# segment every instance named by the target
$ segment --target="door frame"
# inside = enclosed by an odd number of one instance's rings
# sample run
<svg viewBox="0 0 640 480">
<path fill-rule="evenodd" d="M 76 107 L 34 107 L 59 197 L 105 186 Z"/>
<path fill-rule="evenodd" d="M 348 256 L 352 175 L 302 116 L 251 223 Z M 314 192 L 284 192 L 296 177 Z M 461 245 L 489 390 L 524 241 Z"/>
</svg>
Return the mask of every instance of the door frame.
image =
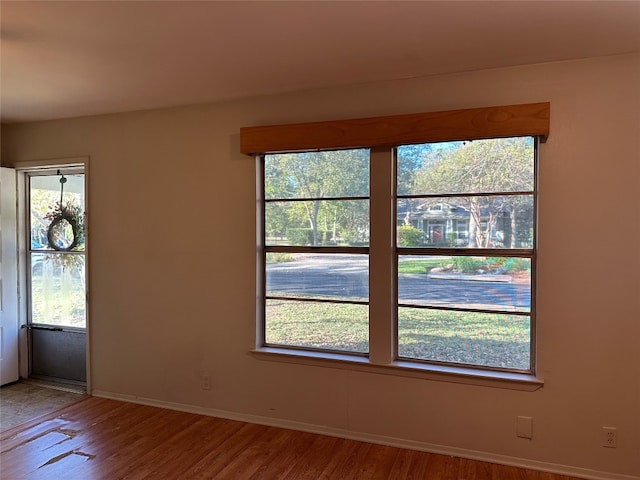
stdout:
<svg viewBox="0 0 640 480">
<path fill-rule="evenodd" d="M 85 329 L 86 391 L 90 395 L 92 390 L 91 373 L 91 330 L 89 293 L 90 289 L 90 252 L 90 229 L 89 225 L 90 221 L 89 174 L 89 156 L 18 162 L 14 164 L 18 178 L 17 184 L 18 188 L 18 257 L 19 313 L 20 324 L 19 339 L 20 363 L 20 376 L 28 379 L 31 372 L 31 350 L 29 330 L 28 297 L 28 283 L 29 279 L 27 246 L 30 236 L 28 225 L 26 208 L 29 194 L 26 178 L 28 173 L 50 171 L 60 168 L 81 167 L 84 172 L 84 196 L 86 217 L 85 222 L 85 299 L 86 325 Z"/>
<path fill-rule="evenodd" d="M 19 379 L 19 335 L 18 306 L 17 225 L 16 210 L 17 198 L 15 169 L 3 166 L 1 171 L 0 190 L 0 218 L 2 222 L 0 229 L 2 233 L 0 240 L 1 263 L 0 320 L 1 363 L 0 386 L 12 383 Z"/>
</svg>

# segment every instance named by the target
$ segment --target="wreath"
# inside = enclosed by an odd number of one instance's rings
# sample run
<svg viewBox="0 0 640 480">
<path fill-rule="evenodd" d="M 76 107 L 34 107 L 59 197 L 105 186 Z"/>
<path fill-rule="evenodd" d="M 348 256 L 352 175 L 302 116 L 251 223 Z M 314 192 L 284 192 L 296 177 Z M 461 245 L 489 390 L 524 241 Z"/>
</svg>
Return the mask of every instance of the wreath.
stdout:
<svg viewBox="0 0 640 480">
<path fill-rule="evenodd" d="M 70 204 L 64 206 L 60 203 L 44 216 L 51 222 L 47 230 L 47 242 L 50 247 L 57 251 L 70 251 L 84 244 L 84 213 L 80 207 Z M 73 239 L 69 245 L 61 245 L 58 240 L 56 230 L 64 220 L 68 222 L 72 230 Z"/>
</svg>

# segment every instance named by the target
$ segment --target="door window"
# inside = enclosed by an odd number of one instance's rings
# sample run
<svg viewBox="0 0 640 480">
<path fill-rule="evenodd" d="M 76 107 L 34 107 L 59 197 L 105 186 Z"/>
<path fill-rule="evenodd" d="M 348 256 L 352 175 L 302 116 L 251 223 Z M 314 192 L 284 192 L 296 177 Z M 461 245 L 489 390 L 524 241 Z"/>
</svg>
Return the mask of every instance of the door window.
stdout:
<svg viewBox="0 0 640 480">
<path fill-rule="evenodd" d="M 86 324 L 85 253 L 83 227 L 85 206 L 84 191 L 84 174 L 76 169 L 46 174 L 28 174 L 29 216 L 29 239 L 28 251 L 29 283 L 29 303 L 30 323 L 36 325 L 46 325 L 60 327 L 72 327 L 84 329 Z"/>
</svg>

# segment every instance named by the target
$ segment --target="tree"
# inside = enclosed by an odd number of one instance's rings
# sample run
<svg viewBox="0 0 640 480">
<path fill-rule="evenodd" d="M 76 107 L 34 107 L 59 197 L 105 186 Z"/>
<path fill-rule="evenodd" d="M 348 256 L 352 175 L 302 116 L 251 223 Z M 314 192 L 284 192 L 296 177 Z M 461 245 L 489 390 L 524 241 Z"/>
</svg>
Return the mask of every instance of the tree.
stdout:
<svg viewBox="0 0 640 480">
<path fill-rule="evenodd" d="M 418 179 L 418 172 L 429 167 L 434 162 L 433 149 L 433 144 L 412 144 L 397 147 L 397 195 L 404 195 L 413 193 Z M 414 213 L 421 204 L 421 199 L 406 198 L 398 201 L 397 210 L 404 227 L 412 227 L 411 220 Z M 398 232 L 399 243 L 404 245 L 405 239 L 404 232 L 410 232 L 411 230 L 399 231 Z M 414 238 L 424 238 L 423 234 Z"/>
<path fill-rule="evenodd" d="M 455 142 L 446 147 L 435 149 L 428 154 L 431 158 L 416 175 L 414 192 L 425 194 L 465 194 L 458 197 L 448 197 L 446 201 L 466 208 L 469 212 L 469 247 L 487 248 L 493 245 L 497 220 L 509 217 L 509 238 L 502 241 L 508 242 L 510 247 L 515 247 L 518 238 L 522 242 L 523 235 L 515 235 L 518 226 L 517 215 L 532 211 L 531 195 L 498 195 L 484 196 L 475 194 L 502 192 L 529 192 L 533 190 L 534 172 L 533 140 L 529 137 L 479 140 L 468 142 Z M 434 198 L 432 202 L 443 200 Z"/>
<path fill-rule="evenodd" d="M 268 231 L 280 231 L 284 228 L 301 228 L 306 224 L 311 233 L 310 243 L 315 246 L 323 243 L 320 227 L 324 227 L 324 235 L 330 235 L 332 241 L 337 241 L 339 233 L 346 237 L 354 239 L 361 237 L 363 227 L 368 230 L 368 209 L 364 202 L 343 200 L 328 201 L 333 198 L 343 199 L 354 196 L 365 197 L 369 196 L 369 159 L 368 150 L 359 149 L 325 152 L 312 152 L 270 155 L 265 158 L 265 198 L 282 200 L 277 202 L 269 202 L 266 220 Z"/>
<path fill-rule="evenodd" d="M 397 148 L 397 190 L 399 194 L 404 194 L 411 193 L 416 183 L 416 173 L 422 169 L 427 167 L 433 160 L 432 152 L 433 148 L 432 144 L 415 144 L 413 145 L 402 145 Z"/>
</svg>

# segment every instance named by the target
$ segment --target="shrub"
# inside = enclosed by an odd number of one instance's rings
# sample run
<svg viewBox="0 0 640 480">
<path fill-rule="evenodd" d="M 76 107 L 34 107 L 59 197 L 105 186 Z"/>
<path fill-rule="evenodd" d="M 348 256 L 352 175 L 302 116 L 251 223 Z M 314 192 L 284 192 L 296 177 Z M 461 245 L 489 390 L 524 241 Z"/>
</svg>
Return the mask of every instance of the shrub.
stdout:
<svg viewBox="0 0 640 480">
<path fill-rule="evenodd" d="M 453 257 L 452 259 L 454 270 L 467 273 L 474 272 L 481 268 L 486 266 L 486 261 L 469 257 Z"/>
<path fill-rule="evenodd" d="M 420 230 L 410 225 L 403 225 L 397 228 L 398 245 L 404 247 L 418 246 L 423 244 L 424 237 L 424 233 Z"/>
<path fill-rule="evenodd" d="M 289 228 L 286 232 L 287 241 L 292 245 L 313 245 L 313 230 L 310 228 Z M 318 245 L 326 245 L 330 240 L 332 233 L 331 231 L 318 230 L 317 235 Z"/>
<path fill-rule="evenodd" d="M 505 257 L 491 257 L 484 259 L 478 259 L 470 257 L 454 257 L 452 261 L 455 270 L 468 273 L 477 271 L 481 269 L 485 269 L 502 273 L 512 273 L 530 270 L 530 264 L 527 259 L 513 257 L 509 258 Z"/>
<path fill-rule="evenodd" d="M 311 229 L 307 228 L 288 228 L 286 232 L 286 236 L 288 241 L 290 245 L 307 245 L 311 243 Z"/>
<path fill-rule="evenodd" d="M 291 262 L 295 260 L 292 255 L 288 253 L 278 252 L 271 252 L 266 254 L 266 263 L 278 263 Z"/>
<path fill-rule="evenodd" d="M 520 258 L 509 258 L 501 265 L 505 272 L 517 272 L 526 271 L 530 269 L 530 263 L 526 259 Z"/>
</svg>

